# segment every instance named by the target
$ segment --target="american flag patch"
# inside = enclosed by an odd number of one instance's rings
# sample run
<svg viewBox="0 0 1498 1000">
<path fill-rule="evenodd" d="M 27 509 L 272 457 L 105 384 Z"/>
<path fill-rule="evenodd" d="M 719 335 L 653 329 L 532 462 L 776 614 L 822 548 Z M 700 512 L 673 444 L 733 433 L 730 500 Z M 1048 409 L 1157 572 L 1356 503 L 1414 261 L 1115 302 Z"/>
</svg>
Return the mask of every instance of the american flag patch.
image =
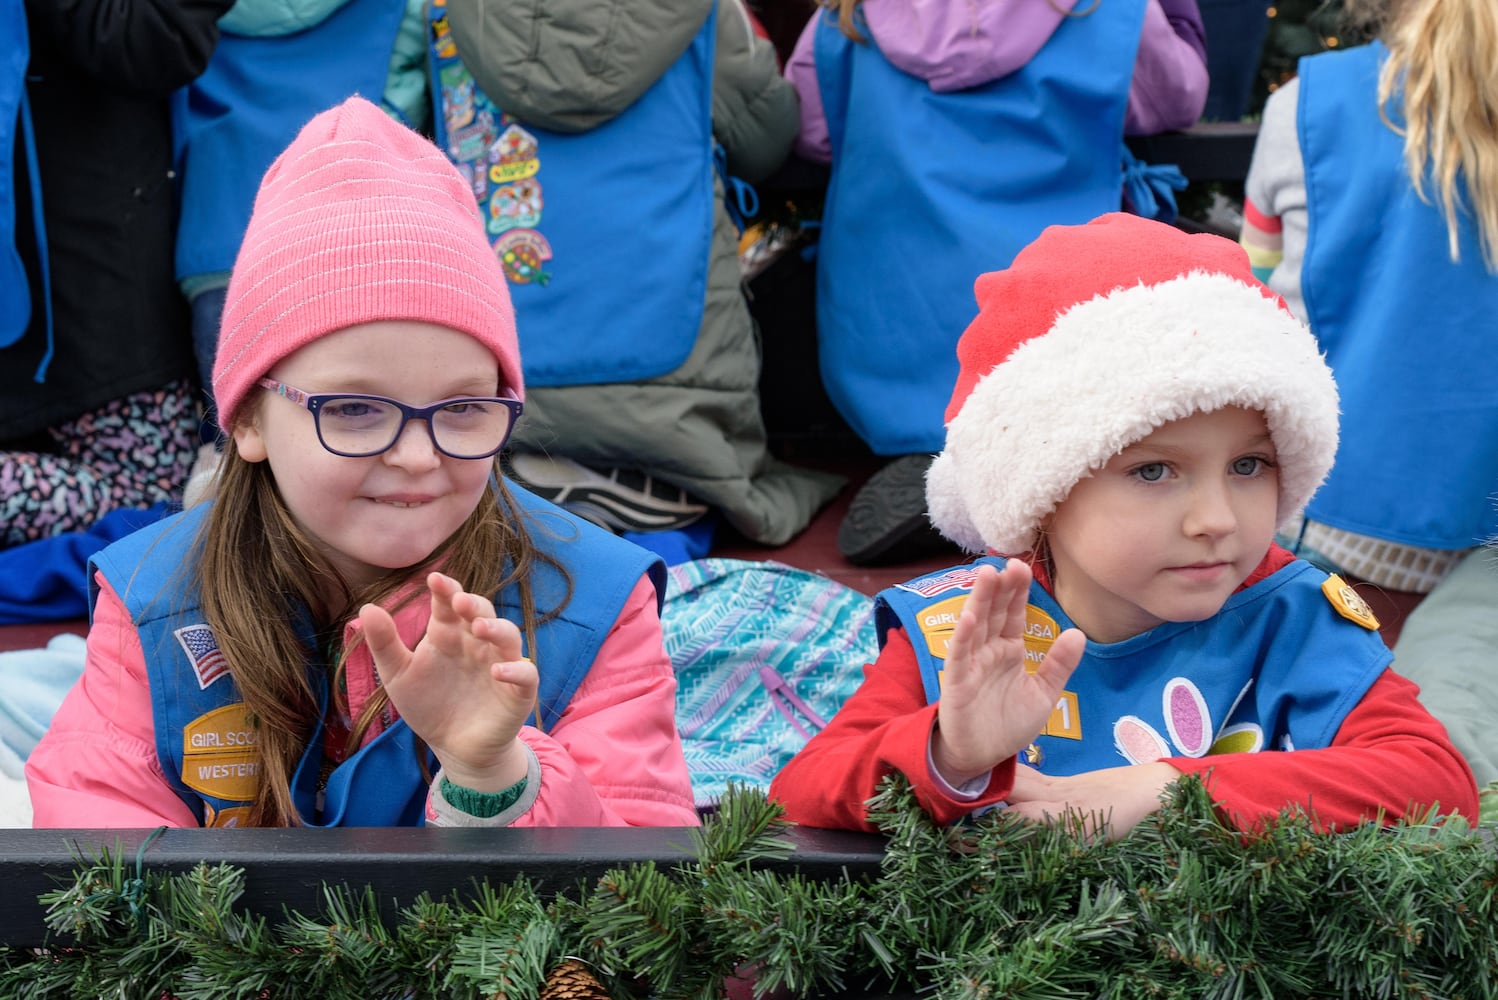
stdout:
<svg viewBox="0 0 1498 1000">
<path fill-rule="evenodd" d="M 931 598 L 950 590 L 971 590 L 976 579 L 977 571 L 976 567 L 964 567 L 945 571 L 939 574 L 896 585 L 898 589 L 904 590 L 926 598 Z"/>
<path fill-rule="evenodd" d="M 229 672 L 227 660 L 222 653 L 209 627 L 205 624 L 196 624 L 177 629 L 173 633 L 186 653 L 200 684 L 200 689 L 205 689 Z"/>
</svg>

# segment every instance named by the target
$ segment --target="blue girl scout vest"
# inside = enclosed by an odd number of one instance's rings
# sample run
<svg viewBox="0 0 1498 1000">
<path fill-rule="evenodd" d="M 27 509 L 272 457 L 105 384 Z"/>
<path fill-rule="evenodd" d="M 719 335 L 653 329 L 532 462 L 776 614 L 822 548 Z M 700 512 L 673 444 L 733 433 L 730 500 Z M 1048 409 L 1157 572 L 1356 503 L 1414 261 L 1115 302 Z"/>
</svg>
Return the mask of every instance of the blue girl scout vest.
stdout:
<svg viewBox="0 0 1498 1000">
<path fill-rule="evenodd" d="M 183 571 L 208 506 L 203 505 L 157 523 L 105 548 L 91 559 L 90 581 L 99 570 L 122 598 L 138 630 L 149 676 L 158 756 L 168 782 L 206 826 L 234 826 L 244 822 L 257 786 L 256 733 L 215 639 L 203 619 L 195 595 L 186 591 Z M 538 626 L 534 655 L 540 666 L 539 712 L 542 728 L 551 728 L 592 666 L 595 655 L 641 575 L 648 572 L 659 596 L 665 592 L 664 568 L 659 558 L 512 486 L 510 490 L 535 527 L 531 535 L 540 551 L 557 559 L 571 578 L 572 596 L 561 616 Z M 420 773 L 414 735 L 403 720 L 396 721 L 331 772 L 318 810 L 324 731 L 320 720 L 292 780 L 293 795 L 303 826 L 423 826 L 427 785 Z M 538 608 L 554 608 L 565 594 L 566 582 L 556 569 L 539 562 L 532 580 Z M 308 664 L 308 679 L 319 700 L 319 719 L 325 717 L 330 692 L 322 663 Z M 495 596 L 499 614 L 519 619 L 518 594 L 513 586 Z M 316 648 L 309 630 L 303 630 L 307 648 Z"/>
<path fill-rule="evenodd" d="M 958 374 L 955 344 L 975 313 L 973 285 L 979 274 L 1003 268 L 1049 224 L 1080 224 L 1121 206 L 1123 126 L 1145 0 L 1104 0 L 1085 16 L 1067 17 L 1029 63 L 1008 76 L 969 90 L 941 94 L 890 64 L 874 42 L 854 43 L 824 13 L 814 36 L 817 77 L 831 139 L 832 165 L 817 256 L 817 330 L 823 383 L 841 415 L 877 454 L 935 453 L 942 450 L 945 408 Z"/>
<path fill-rule="evenodd" d="M 493 247 L 510 282 L 527 386 L 564 386 L 645 380 L 673 371 L 686 360 L 698 336 L 704 312 L 715 205 L 711 100 L 716 14 L 711 15 L 676 62 L 628 108 L 611 120 L 582 133 L 558 133 L 518 122 L 503 112 L 478 86 L 460 57 L 448 26 L 444 0 L 431 0 L 429 14 L 436 142 L 471 182 Z"/>
<path fill-rule="evenodd" d="M 203 74 L 173 95 L 173 126 L 182 201 L 176 248 L 176 270 L 178 279 L 232 269 L 261 180 L 274 159 L 313 116 L 356 93 L 378 102 L 385 89 L 391 52 L 406 7 L 403 0 L 350 0 L 322 22 L 296 34 L 261 38 L 222 33 Z"/>
<path fill-rule="evenodd" d="M 1231 596 L 1217 615 L 1202 622 L 1167 623 L 1116 644 L 1087 643 L 1084 656 L 1041 733 L 1020 759 L 1048 774 L 1069 775 L 1125 764 L 1220 753 L 1321 748 L 1331 744 L 1344 718 L 1393 658 L 1364 602 L 1339 579 L 1300 561 Z M 987 556 L 971 564 L 936 572 L 883 591 L 876 600 L 876 628 L 882 644 L 891 627 L 904 627 L 916 652 L 928 702 L 939 699 L 946 647 L 980 564 L 1002 567 L 1005 560 Z M 1074 625 L 1043 587 L 1032 583 L 1024 638 L 1027 658 L 1039 663 L 1058 634 Z"/>
<path fill-rule="evenodd" d="M 1308 239 L 1301 277 L 1308 321 L 1335 372 L 1345 420 L 1334 467 L 1306 509 L 1308 518 L 1347 530 L 1431 549 L 1460 549 L 1477 545 L 1498 531 L 1498 353 L 1491 332 L 1498 312 L 1498 276 L 1487 273 L 1473 218 L 1460 210 L 1460 263 L 1450 261 L 1447 230 L 1439 209 L 1418 197 L 1405 170 L 1402 138 L 1381 120 L 1376 104 L 1377 75 L 1388 50 L 1378 43 L 1301 60 L 1297 125 L 1307 183 Z"/>
</svg>

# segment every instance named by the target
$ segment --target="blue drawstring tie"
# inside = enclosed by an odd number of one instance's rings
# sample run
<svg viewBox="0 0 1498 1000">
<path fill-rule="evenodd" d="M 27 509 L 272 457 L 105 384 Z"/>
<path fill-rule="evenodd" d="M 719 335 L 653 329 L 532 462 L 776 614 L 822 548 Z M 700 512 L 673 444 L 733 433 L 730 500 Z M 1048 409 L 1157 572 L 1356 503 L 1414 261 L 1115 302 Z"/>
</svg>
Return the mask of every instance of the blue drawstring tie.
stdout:
<svg viewBox="0 0 1498 1000">
<path fill-rule="evenodd" d="M 1125 143 L 1122 147 L 1123 195 L 1125 206 L 1137 215 L 1165 223 L 1173 223 L 1177 216 L 1177 205 L 1174 192 L 1185 189 L 1189 182 L 1176 164 L 1150 164 L 1139 160 Z"/>
<path fill-rule="evenodd" d="M 721 144 L 715 143 L 713 153 L 714 166 L 725 186 L 725 207 L 737 231 L 742 235 L 747 226 L 747 221 L 759 213 L 759 202 L 757 192 L 752 185 L 730 174 L 727 168 L 726 151 Z"/>
</svg>

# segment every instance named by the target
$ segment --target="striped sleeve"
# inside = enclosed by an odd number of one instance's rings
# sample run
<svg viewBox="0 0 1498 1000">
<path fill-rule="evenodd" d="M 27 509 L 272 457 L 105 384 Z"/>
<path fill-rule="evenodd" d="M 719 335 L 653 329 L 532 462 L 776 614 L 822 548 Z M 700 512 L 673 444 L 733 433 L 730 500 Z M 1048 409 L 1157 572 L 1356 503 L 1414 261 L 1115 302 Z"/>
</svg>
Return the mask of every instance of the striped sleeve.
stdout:
<svg viewBox="0 0 1498 1000">
<path fill-rule="evenodd" d="M 1259 281 L 1267 283 L 1271 274 L 1283 258 L 1283 227 L 1279 217 L 1268 215 L 1250 199 L 1245 199 L 1242 228 L 1239 241 L 1248 254 L 1254 275 Z"/>
</svg>

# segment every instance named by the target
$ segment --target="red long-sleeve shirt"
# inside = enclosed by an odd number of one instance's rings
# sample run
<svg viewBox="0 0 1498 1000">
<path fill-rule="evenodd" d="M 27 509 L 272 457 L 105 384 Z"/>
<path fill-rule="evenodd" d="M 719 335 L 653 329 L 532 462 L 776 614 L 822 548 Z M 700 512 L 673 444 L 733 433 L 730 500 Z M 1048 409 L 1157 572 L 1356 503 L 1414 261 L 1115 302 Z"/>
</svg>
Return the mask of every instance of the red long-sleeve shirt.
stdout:
<svg viewBox="0 0 1498 1000">
<path fill-rule="evenodd" d="M 1297 803 L 1313 811 L 1324 829 L 1337 829 L 1382 815 L 1385 823 L 1421 813 L 1435 802 L 1443 813 L 1460 813 L 1476 822 L 1479 796 L 1470 767 L 1449 740 L 1443 726 L 1417 701 L 1418 687 L 1387 669 L 1346 717 L 1331 746 L 1321 749 L 1220 754 L 1199 758 L 1169 758 L 1165 761 L 1183 773 L 1202 774 L 1225 820 L 1242 830 Z M 1003 801 L 1013 787 L 1015 763 L 1012 759 L 996 767 L 986 790 L 976 799 L 955 796 L 931 771 L 927 754 L 938 705 L 927 704 L 914 652 L 904 631 L 894 629 L 878 659 L 867 667 L 863 684 L 831 721 L 773 780 L 769 795 L 785 805 L 787 818 L 806 826 L 871 830 L 864 805 L 885 775 L 898 771 L 910 780 L 919 804 L 940 822 L 954 822 L 972 810 Z"/>
</svg>

